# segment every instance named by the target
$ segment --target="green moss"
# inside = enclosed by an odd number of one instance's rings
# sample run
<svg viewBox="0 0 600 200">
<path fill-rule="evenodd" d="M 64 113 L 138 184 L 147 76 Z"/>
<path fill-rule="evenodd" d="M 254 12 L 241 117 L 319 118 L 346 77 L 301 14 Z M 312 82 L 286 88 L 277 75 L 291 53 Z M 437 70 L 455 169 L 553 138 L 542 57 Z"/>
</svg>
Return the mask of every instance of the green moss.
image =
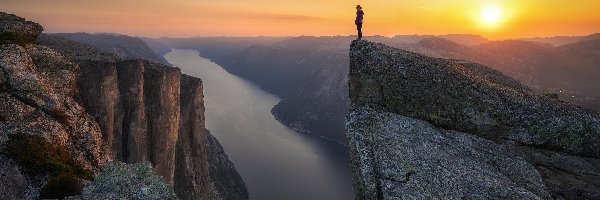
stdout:
<svg viewBox="0 0 600 200">
<path fill-rule="evenodd" d="M 43 189 L 43 198 L 63 198 L 62 194 L 68 194 L 68 196 L 79 194 L 81 190 L 80 179 L 93 180 L 92 174 L 75 161 L 72 156 L 66 148 L 62 146 L 52 144 L 42 137 L 38 136 L 22 134 L 10 134 L 6 143 L 6 147 L 3 154 L 19 163 L 25 173 L 31 176 L 41 176 L 50 175 L 49 183 Z"/>
</svg>

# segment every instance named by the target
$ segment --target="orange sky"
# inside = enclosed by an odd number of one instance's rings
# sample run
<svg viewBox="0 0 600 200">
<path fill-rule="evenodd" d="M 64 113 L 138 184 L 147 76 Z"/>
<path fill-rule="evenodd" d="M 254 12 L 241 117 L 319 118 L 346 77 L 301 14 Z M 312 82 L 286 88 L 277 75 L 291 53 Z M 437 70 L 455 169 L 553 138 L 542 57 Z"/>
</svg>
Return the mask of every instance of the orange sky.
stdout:
<svg viewBox="0 0 600 200">
<path fill-rule="evenodd" d="M 585 35 L 600 32 L 600 0 L 210 0 L 45 0 L 0 0 L 0 11 L 13 13 L 41 23 L 47 32 L 108 32 L 155 37 L 165 36 L 178 37 L 201 36 L 286 36 L 309 35 L 348 35 L 355 34 L 354 20 L 355 4 L 361 4 L 365 11 L 363 31 L 366 35 L 429 34 L 466 33 L 478 34 L 493 39 L 501 39 L 523 37 L 565 35 Z M 481 9 L 490 5 L 500 9 L 499 21 L 491 25 L 482 23 Z"/>
</svg>

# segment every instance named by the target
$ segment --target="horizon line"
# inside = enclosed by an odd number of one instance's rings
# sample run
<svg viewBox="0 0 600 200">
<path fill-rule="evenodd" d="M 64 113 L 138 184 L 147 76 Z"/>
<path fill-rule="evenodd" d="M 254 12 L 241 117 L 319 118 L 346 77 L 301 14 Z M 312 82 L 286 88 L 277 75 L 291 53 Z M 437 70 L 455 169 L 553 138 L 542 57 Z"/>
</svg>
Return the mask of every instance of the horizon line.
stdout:
<svg viewBox="0 0 600 200">
<path fill-rule="evenodd" d="M 77 33 L 83 33 L 97 35 L 119 35 L 135 37 L 142 37 L 155 39 L 162 38 L 184 39 L 187 38 L 284 38 L 307 37 L 356 37 L 356 35 L 294 35 L 296 36 L 288 35 L 279 36 L 259 35 L 248 36 L 240 35 L 222 35 L 204 36 L 200 35 L 194 36 L 185 36 L 181 37 L 175 36 L 160 36 L 156 37 L 140 35 L 132 35 L 120 33 L 108 32 L 82 32 L 45 32 L 43 33 L 52 34 Z M 470 36 L 477 36 L 487 40 L 494 41 L 508 40 L 519 39 L 539 39 L 561 37 L 584 37 L 591 36 L 596 34 L 600 34 L 600 32 L 593 32 L 588 34 L 582 35 L 563 35 L 541 36 L 514 37 L 510 37 L 502 39 L 490 39 L 484 36 L 478 34 L 468 33 L 457 33 L 435 34 L 398 34 L 389 36 L 387 35 L 367 35 L 364 37 L 380 37 L 391 38 L 399 36 L 430 36 L 434 37 L 445 36 L 457 35 Z"/>
</svg>

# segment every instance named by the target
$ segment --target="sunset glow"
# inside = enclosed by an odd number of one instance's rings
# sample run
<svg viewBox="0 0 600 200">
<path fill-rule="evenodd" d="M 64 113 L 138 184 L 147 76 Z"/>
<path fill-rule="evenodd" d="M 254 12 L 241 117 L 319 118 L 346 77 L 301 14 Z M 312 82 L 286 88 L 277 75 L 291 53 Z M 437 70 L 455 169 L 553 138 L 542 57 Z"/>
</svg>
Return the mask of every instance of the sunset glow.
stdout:
<svg viewBox="0 0 600 200">
<path fill-rule="evenodd" d="M 484 7 L 483 7 L 481 11 L 481 18 L 482 22 L 485 26 L 492 27 L 498 26 L 501 20 L 502 16 L 502 12 L 501 8 L 495 5 L 488 5 Z"/>
<path fill-rule="evenodd" d="M 437 0 L 419 1 L 381 0 L 360 1 L 356 0 L 256 0 L 252 1 L 242 0 L 209 1 L 187 0 L 164 1 L 160 0 L 115 0 L 93 1 L 66 0 L 41 1 L 35 0 L 1 0 L 0 7 L 2 11 L 13 13 L 42 23 L 48 32 L 114 32 L 135 35 L 158 37 L 163 36 L 183 37 L 194 36 L 287 36 L 310 35 L 353 35 L 355 30 L 353 22 L 356 4 L 361 4 L 365 12 L 363 32 L 368 35 L 429 34 L 465 33 L 477 34 L 494 39 L 521 37 L 564 35 L 586 35 L 600 31 L 600 0 L 580 0 L 576 1 L 560 0 Z"/>
</svg>

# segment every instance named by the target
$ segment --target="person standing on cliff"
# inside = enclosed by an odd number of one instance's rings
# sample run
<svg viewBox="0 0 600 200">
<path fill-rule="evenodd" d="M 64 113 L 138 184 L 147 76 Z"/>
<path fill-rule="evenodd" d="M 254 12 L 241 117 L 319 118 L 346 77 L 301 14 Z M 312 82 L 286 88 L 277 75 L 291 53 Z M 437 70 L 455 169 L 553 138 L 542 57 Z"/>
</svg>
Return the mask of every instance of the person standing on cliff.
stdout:
<svg viewBox="0 0 600 200">
<path fill-rule="evenodd" d="M 358 33 L 358 40 L 361 40 L 362 38 L 362 30 L 363 18 L 364 12 L 362 11 L 362 7 L 359 5 L 357 5 L 356 8 L 357 9 L 355 23 L 357 27 Z"/>
</svg>

